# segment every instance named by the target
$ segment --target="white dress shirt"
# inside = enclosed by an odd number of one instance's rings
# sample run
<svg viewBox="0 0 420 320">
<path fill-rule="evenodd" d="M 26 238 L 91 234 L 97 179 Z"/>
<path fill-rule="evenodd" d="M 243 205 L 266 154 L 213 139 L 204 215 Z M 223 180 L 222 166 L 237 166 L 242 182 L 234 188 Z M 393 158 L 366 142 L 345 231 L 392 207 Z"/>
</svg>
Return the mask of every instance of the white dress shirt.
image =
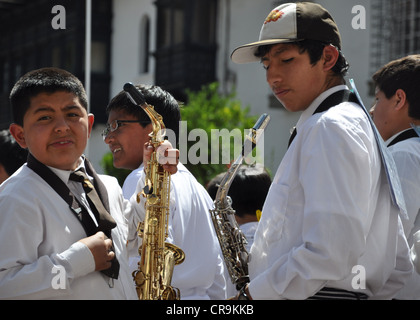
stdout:
<svg viewBox="0 0 420 320">
<path fill-rule="evenodd" d="M 209 210 L 213 208 L 213 201 L 204 188 L 182 163 L 178 163 L 178 173 L 171 175 L 171 191 L 170 216 L 168 224 L 168 236 L 167 241 L 180 247 L 185 252 L 185 261 L 175 266 L 171 285 L 180 289 L 182 300 L 195 299 L 226 299 L 226 281 L 224 275 L 224 263 L 217 237 L 214 230 Z M 141 197 L 140 205 L 136 203 L 136 195 L 144 188 L 144 169 L 138 183 L 136 192 L 131 199 L 133 205 L 138 211 L 143 220 L 145 216 L 145 198 Z"/>
<path fill-rule="evenodd" d="M 389 147 L 389 149 L 395 161 L 403 192 L 409 218 L 408 220 L 403 219 L 402 221 L 409 246 L 412 247 L 414 241 L 413 234 L 420 230 L 420 149 L 420 138 L 411 138 L 399 142 Z M 402 299 L 420 299 L 420 275 L 416 272 L 414 272 L 403 288 L 395 298 Z M 403 132 L 400 132 L 387 140 L 387 145 L 397 136 Z"/>
<path fill-rule="evenodd" d="M 297 134 L 279 166 L 266 199 L 251 250 L 249 292 L 254 299 L 306 299 L 324 287 L 358 291 L 374 298 L 391 298 L 397 293 L 413 270 L 397 207 L 392 205 L 387 181 L 372 129 L 362 108 L 357 104 L 345 102 L 322 113 L 313 114 L 322 101 L 336 91 L 346 89 L 346 86 L 337 86 L 321 94 L 302 114 L 297 124 Z"/>
<path fill-rule="evenodd" d="M 110 213 L 118 225 L 112 229 L 112 238 L 116 255 L 120 264 L 119 278 L 113 281 L 113 288 L 109 286 L 111 280 L 100 272 L 96 271 L 93 256 L 87 246 L 78 241 L 86 236 L 84 229 L 65 201 L 37 174 L 25 164 L 11 177 L 0 186 L 0 243 L 0 299 L 137 299 L 134 283 L 128 265 L 127 236 L 132 225 L 129 221 L 133 220 L 130 202 L 122 198 L 122 192 L 118 182 L 114 177 L 98 175 L 108 190 Z M 59 177 L 67 176 L 71 173 L 62 171 Z"/>
<path fill-rule="evenodd" d="M 250 222 L 239 225 L 240 228 L 248 242 L 246 246 L 247 251 L 250 252 L 250 250 L 254 240 L 255 234 L 256 228 L 257 230 L 258 222 L 256 221 L 252 222 Z"/>
<path fill-rule="evenodd" d="M 124 181 L 122 188 L 123 192 L 123 195 L 125 199 L 130 199 L 133 194 L 135 193 L 137 186 L 139 180 L 142 174 L 144 166 L 141 163 L 140 167 L 134 170 L 128 175 Z"/>
</svg>

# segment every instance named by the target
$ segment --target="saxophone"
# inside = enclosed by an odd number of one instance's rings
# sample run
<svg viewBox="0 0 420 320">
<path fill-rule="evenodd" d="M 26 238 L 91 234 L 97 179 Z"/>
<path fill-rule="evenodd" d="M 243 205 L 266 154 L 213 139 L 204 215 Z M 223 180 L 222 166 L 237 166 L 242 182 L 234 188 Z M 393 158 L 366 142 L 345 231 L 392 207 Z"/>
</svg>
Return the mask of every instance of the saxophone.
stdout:
<svg viewBox="0 0 420 320">
<path fill-rule="evenodd" d="M 217 191 L 214 203 L 214 209 L 210 210 L 213 223 L 221 247 L 222 253 L 232 282 L 238 291 L 249 282 L 248 266 L 249 254 L 246 249 L 247 240 L 240 229 L 234 215 L 235 211 L 232 207 L 232 199 L 227 195 L 232 182 L 242 162 L 243 158 L 249 154 L 254 149 L 261 134 L 261 130 L 265 129 L 269 122 L 270 116 L 264 113 L 257 121 L 246 138 L 241 153 L 232 164 L 224 176 Z"/>
<path fill-rule="evenodd" d="M 138 269 L 133 272 L 133 278 L 135 283 L 138 296 L 140 300 L 180 300 L 180 290 L 171 286 L 172 277 L 174 266 L 183 262 L 185 258 L 184 252 L 178 247 L 165 241 L 168 235 L 169 200 L 170 198 L 170 174 L 164 170 L 159 161 L 158 147 L 164 142 L 165 128 L 162 120 L 162 116 L 155 111 L 153 106 L 147 104 L 141 92 L 131 83 L 125 83 L 124 88 L 127 95 L 134 104 L 138 105 L 144 110 L 151 120 L 153 126 L 153 130 L 149 135 L 154 149 L 150 161 L 145 165 L 146 179 L 146 183 L 142 192 L 137 195 L 137 202 L 140 202 L 140 194 L 146 198 L 146 203 L 145 205 L 146 213 L 144 221 L 139 223 L 137 228 L 138 236 L 142 238 L 142 244 L 139 248 L 139 253 L 141 258 L 138 264 Z"/>
</svg>

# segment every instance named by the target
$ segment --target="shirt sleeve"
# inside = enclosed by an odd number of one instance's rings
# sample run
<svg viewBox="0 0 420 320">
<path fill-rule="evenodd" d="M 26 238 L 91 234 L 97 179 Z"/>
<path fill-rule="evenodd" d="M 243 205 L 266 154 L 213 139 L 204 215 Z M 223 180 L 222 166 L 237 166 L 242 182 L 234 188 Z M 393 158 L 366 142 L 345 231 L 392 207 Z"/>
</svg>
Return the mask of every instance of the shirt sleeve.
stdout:
<svg viewBox="0 0 420 320">
<path fill-rule="evenodd" d="M 72 245 L 66 250 L 48 255 L 38 255 L 38 247 L 42 245 L 43 237 L 43 220 L 40 213 L 35 210 L 33 204 L 22 201 L 15 201 L 2 197 L 0 201 L 2 212 L 0 216 L 0 240 L 2 244 L 0 258 L 0 298 L 7 299 L 24 299 L 29 298 L 44 299 L 68 294 L 71 290 L 71 284 L 74 279 L 85 275 L 95 270 L 95 263 L 91 252 L 84 244 L 77 242 Z M 28 212 L 28 215 L 17 215 L 16 212 Z M 56 290 L 58 285 L 61 290 Z M 15 236 L 16 232 L 19 236 Z"/>
<path fill-rule="evenodd" d="M 393 272 L 392 272 L 382 288 L 369 299 L 376 300 L 388 300 L 394 298 L 396 294 L 403 287 L 410 276 L 413 272 L 413 265 L 411 261 L 410 255 L 411 255 L 404 233 L 403 228 L 400 217 L 398 215 L 398 229 L 399 227 L 397 246 L 397 255 Z"/>
<path fill-rule="evenodd" d="M 394 158 L 400 180 L 409 219 L 402 219 L 405 234 L 410 245 L 413 243 L 413 234 L 419 230 L 420 230 L 420 222 L 418 218 L 420 205 L 420 196 L 419 198 L 420 190 L 420 156 L 398 147 L 399 143 L 392 147 L 390 147 L 393 158 Z M 416 142 L 417 148 L 420 144 Z"/>
</svg>

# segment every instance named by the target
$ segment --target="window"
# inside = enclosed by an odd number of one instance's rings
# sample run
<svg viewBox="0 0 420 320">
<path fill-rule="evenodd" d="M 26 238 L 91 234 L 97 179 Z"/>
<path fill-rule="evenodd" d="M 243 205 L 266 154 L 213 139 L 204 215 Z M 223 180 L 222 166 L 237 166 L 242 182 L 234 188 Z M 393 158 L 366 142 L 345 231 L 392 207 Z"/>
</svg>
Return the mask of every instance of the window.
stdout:
<svg viewBox="0 0 420 320">
<path fill-rule="evenodd" d="M 142 21 L 141 19 L 140 34 L 140 46 L 139 50 L 140 54 L 139 60 L 140 59 L 139 63 L 140 67 L 140 73 L 148 73 L 149 71 L 149 62 L 150 40 L 150 20 L 148 16 L 143 16 Z"/>
<path fill-rule="evenodd" d="M 107 48 L 106 43 L 98 41 L 93 41 L 91 45 L 91 71 L 95 73 L 105 73 L 107 70 Z"/>
<path fill-rule="evenodd" d="M 157 0 L 157 49 L 155 53 L 156 60 L 155 83 L 172 93 L 176 98 L 182 100 L 184 89 L 190 89 L 195 90 L 200 89 L 202 85 L 215 81 L 216 48 L 215 44 L 217 4 L 217 0 Z"/>
</svg>

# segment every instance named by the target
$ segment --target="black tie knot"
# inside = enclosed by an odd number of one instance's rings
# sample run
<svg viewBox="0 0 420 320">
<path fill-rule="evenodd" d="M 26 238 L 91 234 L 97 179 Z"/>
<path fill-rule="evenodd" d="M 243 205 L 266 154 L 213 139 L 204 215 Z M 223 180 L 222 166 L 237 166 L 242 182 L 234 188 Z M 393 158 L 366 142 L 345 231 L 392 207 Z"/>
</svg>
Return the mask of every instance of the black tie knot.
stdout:
<svg viewBox="0 0 420 320">
<path fill-rule="evenodd" d="M 81 169 L 71 173 L 69 178 L 70 180 L 82 183 L 83 188 L 86 193 L 86 197 L 90 208 L 94 214 L 96 218 L 98 223 L 98 227 L 92 226 L 93 221 L 88 215 L 82 218 L 82 224 L 86 224 L 86 229 L 91 231 L 87 231 L 88 235 L 92 235 L 98 231 L 102 231 L 106 234 L 108 238 L 111 238 L 111 229 L 115 227 L 116 223 L 115 221 L 104 206 L 96 190 L 89 179 L 85 172 Z M 103 273 L 112 278 L 118 278 L 119 268 L 119 263 L 116 257 L 112 260 L 112 264 L 110 268 L 102 271 Z M 116 249 L 111 249 L 114 251 Z"/>
<path fill-rule="evenodd" d="M 77 182 L 82 183 L 84 189 L 88 191 L 92 190 L 94 188 L 86 174 L 80 169 L 76 171 L 71 173 L 69 179 Z"/>
</svg>

